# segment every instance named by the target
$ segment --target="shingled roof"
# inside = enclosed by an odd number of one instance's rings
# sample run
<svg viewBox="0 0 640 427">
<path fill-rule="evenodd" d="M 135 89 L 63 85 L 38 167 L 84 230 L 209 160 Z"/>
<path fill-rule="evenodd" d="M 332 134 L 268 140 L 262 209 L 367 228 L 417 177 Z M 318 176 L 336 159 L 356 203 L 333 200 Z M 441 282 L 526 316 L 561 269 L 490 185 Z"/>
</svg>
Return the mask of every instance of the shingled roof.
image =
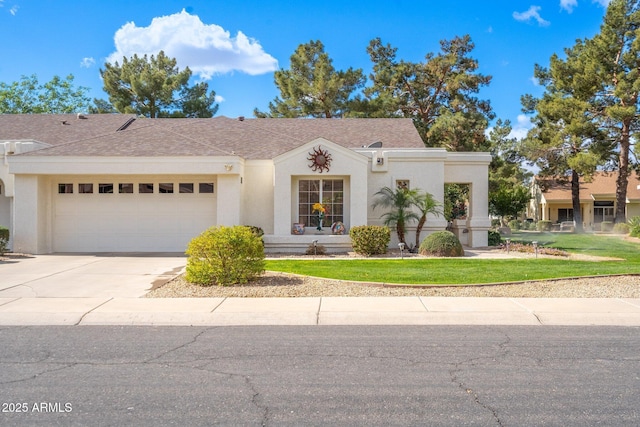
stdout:
<svg viewBox="0 0 640 427">
<path fill-rule="evenodd" d="M 0 115 L 0 140 L 31 139 L 50 144 L 48 148 L 22 154 L 26 156 L 206 156 L 237 155 L 246 159 L 270 159 L 317 138 L 322 137 L 347 148 L 359 148 L 380 141 L 385 148 L 424 148 L 423 143 L 410 119 L 250 119 L 242 120 L 219 117 L 208 119 L 148 119 L 116 114 L 112 115 L 88 115 L 82 120 L 73 115 Z"/>
<path fill-rule="evenodd" d="M 580 179 L 580 199 L 585 201 L 600 198 L 604 198 L 615 197 L 616 187 L 617 172 L 608 172 L 600 171 L 595 173 L 591 181 L 587 183 L 582 176 Z M 542 179 L 537 176 L 536 180 L 538 184 L 543 190 L 544 198 L 548 201 L 554 201 L 558 202 L 571 200 L 571 183 L 566 180 L 548 179 Z M 640 183 L 640 178 L 635 173 L 631 173 L 628 178 L 627 193 L 627 199 L 634 200 L 640 200 L 640 190 L 637 188 Z"/>
<path fill-rule="evenodd" d="M 7 140 L 34 140 L 52 145 L 56 145 L 96 137 L 114 132 L 119 128 L 135 117 L 135 115 L 107 114 L 89 115 L 65 114 L 0 114 L 0 141 Z"/>
</svg>

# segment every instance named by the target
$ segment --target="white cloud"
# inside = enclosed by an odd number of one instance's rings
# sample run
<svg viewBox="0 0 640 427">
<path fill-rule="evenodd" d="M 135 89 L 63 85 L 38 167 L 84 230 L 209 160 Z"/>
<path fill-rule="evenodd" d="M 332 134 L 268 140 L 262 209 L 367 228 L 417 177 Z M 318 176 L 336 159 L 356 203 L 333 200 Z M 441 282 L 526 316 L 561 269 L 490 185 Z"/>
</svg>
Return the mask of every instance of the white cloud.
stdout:
<svg viewBox="0 0 640 427">
<path fill-rule="evenodd" d="M 216 94 L 214 98 L 215 102 L 217 103 L 221 103 L 225 101 L 225 98 L 221 96 Z"/>
<path fill-rule="evenodd" d="M 180 68 L 189 67 L 195 74 L 206 80 L 217 74 L 239 71 L 252 75 L 264 74 L 276 70 L 278 65 L 276 59 L 265 52 L 259 42 L 239 31 L 235 37 L 231 37 L 229 32 L 214 24 L 204 24 L 199 17 L 184 11 L 168 16 L 154 18 L 148 27 L 139 27 L 133 22 L 127 23 L 116 32 L 114 38 L 116 49 L 106 60 L 111 63 L 122 62 L 122 57 L 130 57 L 134 55 L 155 55 L 162 49 L 168 57 L 176 58 Z"/>
<path fill-rule="evenodd" d="M 511 133 L 509 135 L 510 138 L 514 138 L 521 139 L 525 137 L 530 129 L 533 128 L 533 124 L 531 122 L 529 117 L 523 114 L 517 115 L 517 123 L 513 124 Z"/>
<path fill-rule="evenodd" d="M 82 68 L 90 68 L 95 65 L 95 59 L 91 57 L 87 57 L 83 58 L 80 64 Z"/>
<path fill-rule="evenodd" d="M 570 13 L 572 13 L 573 9 L 578 6 L 578 1 L 576 0 L 560 0 L 560 7 Z M 598 4 L 603 7 L 607 7 L 610 4 L 611 0 L 592 0 L 592 3 L 594 3 Z"/>
<path fill-rule="evenodd" d="M 516 20 L 525 22 L 533 19 L 538 22 L 538 26 L 546 26 L 550 25 L 550 22 L 545 20 L 540 16 L 539 12 L 542 8 L 540 6 L 532 5 L 527 11 L 523 12 L 513 12 L 513 16 Z"/>
<path fill-rule="evenodd" d="M 560 7 L 565 10 L 569 13 L 572 13 L 574 8 L 577 7 L 578 3 L 577 0 L 560 0 Z"/>
<path fill-rule="evenodd" d="M 14 5 L 9 9 L 9 13 L 14 16 L 17 14 L 19 7 L 18 5 Z"/>
</svg>

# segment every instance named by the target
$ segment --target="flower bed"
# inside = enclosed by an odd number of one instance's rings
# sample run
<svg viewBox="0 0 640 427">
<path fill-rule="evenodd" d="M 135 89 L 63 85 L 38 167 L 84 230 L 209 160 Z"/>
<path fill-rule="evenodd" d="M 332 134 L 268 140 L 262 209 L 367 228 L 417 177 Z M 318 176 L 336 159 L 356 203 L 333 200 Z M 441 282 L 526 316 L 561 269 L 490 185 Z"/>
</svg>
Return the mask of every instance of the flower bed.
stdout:
<svg viewBox="0 0 640 427">
<path fill-rule="evenodd" d="M 534 254 L 536 250 L 534 246 L 530 244 L 516 243 L 509 243 L 509 251 Z M 539 255 L 546 255 L 568 257 L 571 255 L 567 252 L 559 249 L 554 248 L 550 248 L 538 246 L 537 250 Z M 503 243 L 501 246 L 502 250 L 507 251 L 507 245 Z"/>
</svg>

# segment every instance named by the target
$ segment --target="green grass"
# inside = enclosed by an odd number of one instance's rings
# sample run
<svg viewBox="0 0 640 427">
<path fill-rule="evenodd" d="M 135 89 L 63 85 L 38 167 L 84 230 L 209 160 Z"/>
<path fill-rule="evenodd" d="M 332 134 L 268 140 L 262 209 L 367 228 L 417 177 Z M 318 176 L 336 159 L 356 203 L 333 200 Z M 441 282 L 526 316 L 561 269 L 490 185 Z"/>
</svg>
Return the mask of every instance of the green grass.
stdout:
<svg viewBox="0 0 640 427">
<path fill-rule="evenodd" d="M 463 258 L 440 259 L 410 258 L 401 259 L 303 260 L 266 260 L 266 270 L 294 273 L 311 276 L 352 281 L 365 281 L 386 283 L 454 285 L 477 284 L 614 274 L 640 274 L 640 245 L 624 240 L 620 237 L 589 235 L 537 233 L 523 233 L 512 236 L 512 240 L 526 242 L 537 241 L 544 246 L 562 249 L 572 253 L 620 258 L 625 261 L 607 261 L 597 262 L 568 260 L 560 257 L 556 259 L 543 258 L 485 259 Z"/>
</svg>

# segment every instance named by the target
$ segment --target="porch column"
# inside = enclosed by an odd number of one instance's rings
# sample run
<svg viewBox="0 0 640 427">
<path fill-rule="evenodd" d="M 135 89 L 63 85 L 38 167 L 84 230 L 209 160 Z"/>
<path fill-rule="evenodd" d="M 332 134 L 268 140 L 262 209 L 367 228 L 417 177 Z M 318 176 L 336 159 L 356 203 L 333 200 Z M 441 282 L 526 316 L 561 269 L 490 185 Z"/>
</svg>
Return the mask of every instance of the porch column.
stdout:
<svg viewBox="0 0 640 427">
<path fill-rule="evenodd" d="M 469 213 L 467 223 L 467 227 L 469 231 L 468 236 L 468 245 L 473 248 L 476 247 L 483 247 L 488 246 L 488 231 L 491 227 L 491 221 L 488 214 L 488 179 L 483 179 L 474 180 L 470 185 L 470 194 Z"/>
</svg>

